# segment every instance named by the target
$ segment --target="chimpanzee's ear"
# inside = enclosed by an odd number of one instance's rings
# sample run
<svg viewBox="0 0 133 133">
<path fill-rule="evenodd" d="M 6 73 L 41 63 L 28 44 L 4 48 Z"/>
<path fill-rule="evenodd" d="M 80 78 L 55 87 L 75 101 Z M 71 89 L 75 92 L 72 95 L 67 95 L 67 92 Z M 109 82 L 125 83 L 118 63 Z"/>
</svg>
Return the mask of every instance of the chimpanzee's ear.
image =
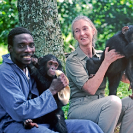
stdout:
<svg viewBox="0 0 133 133">
<path fill-rule="evenodd" d="M 122 29 L 122 33 L 125 34 L 129 29 L 129 27 L 128 26 L 124 26 Z"/>
</svg>

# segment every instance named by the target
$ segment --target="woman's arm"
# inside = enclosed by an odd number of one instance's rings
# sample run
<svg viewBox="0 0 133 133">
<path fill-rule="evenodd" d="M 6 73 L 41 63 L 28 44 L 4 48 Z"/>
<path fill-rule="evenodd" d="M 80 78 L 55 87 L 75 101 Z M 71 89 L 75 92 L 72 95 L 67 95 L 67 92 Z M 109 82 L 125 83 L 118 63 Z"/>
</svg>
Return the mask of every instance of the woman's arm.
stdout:
<svg viewBox="0 0 133 133">
<path fill-rule="evenodd" d="M 109 47 L 107 47 L 105 51 L 105 57 L 103 61 L 96 74 L 85 83 L 82 88 L 84 91 L 90 94 L 94 95 L 102 82 L 106 72 L 111 63 L 117 60 L 118 59 L 125 57 L 121 55 L 117 53 L 116 53 L 114 49 L 109 51 L 108 52 Z"/>
</svg>

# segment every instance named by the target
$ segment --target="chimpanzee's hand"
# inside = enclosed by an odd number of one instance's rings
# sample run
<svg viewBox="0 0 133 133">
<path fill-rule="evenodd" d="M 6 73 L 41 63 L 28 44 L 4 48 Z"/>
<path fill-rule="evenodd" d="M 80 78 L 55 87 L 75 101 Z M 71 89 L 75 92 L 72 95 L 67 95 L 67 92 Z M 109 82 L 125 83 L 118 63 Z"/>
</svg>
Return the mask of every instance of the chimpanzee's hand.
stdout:
<svg viewBox="0 0 133 133">
<path fill-rule="evenodd" d="M 90 74 L 89 77 L 89 79 L 95 76 L 95 74 Z"/>
<path fill-rule="evenodd" d="M 54 128 L 54 130 L 60 133 L 67 133 L 67 131 L 68 133 L 67 128 L 64 117 L 63 117 L 59 115 L 57 116 L 58 118 L 57 117 L 58 120 L 55 125 Z"/>
<path fill-rule="evenodd" d="M 26 129 L 30 129 L 34 127 L 34 126 L 38 128 L 38 125 L 36 123 L 32 123 L 34 122 L 30 119 L 28 119 L 24 121 L 24 128 Z"/>
<path fill-rule="evenodd" d="M 131 87 L 131 84 L 128 89 L 128 92 L 131 88 L 132 89 L 132 95 L 129 95 L 130 98 L 133 99 L 133 89 Z"/>
<path fill-rule="evenodd" d="M 133 94 L 128 96 L 131 97 L 129 98 L 133 99 Z"/>
<path fill-rule="evenodd" d="M 62 74 L 56 79 L 53 79 L 53 80 L 49 88 L 49 89 L 53 95 L 54 95 L 58 92 L 62 90 L 62 89 L 68 85 L 68 81 L 64 73 L 60 73 Z"/>
</svg>

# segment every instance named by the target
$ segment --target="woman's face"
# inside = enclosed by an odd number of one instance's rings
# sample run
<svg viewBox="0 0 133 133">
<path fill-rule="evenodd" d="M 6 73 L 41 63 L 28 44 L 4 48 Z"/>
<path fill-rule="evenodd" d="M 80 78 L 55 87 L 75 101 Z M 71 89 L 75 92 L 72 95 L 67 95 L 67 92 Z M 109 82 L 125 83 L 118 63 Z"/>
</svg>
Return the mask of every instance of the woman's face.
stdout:
<svg viewBox="0 0 133 133">
<path fill-rule="evenodd" d="M 92 44 L 93 35 L 95 34 L 95 30 L 90 26 L 89 22 L 85 21 L 87 20 L 81 19 L 79 20 L 77 20 L 73 25 L 74 36 L 75 38 L 78 42 L 80 47 L 84 47 L 89 45 L 93 45 Z"/>
</svg>

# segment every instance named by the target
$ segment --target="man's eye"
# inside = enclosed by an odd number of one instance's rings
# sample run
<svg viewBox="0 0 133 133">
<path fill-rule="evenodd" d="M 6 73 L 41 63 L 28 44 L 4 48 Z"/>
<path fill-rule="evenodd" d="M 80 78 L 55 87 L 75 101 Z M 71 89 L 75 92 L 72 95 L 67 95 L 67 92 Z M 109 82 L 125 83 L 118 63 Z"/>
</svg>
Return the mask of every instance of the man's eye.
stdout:
<svg viewBox="0 0 133 133">
<path fill-rule="evenodd" d="M 19 48 L 23 48 L 25 46 L 23 44 L 19 44 Z"/>
<path fill-rule="evenodd" d="M 31 48 L 35 47 L 35 45 L 36 44 L 32 43 L 30 45 Z"/>
</svg>

